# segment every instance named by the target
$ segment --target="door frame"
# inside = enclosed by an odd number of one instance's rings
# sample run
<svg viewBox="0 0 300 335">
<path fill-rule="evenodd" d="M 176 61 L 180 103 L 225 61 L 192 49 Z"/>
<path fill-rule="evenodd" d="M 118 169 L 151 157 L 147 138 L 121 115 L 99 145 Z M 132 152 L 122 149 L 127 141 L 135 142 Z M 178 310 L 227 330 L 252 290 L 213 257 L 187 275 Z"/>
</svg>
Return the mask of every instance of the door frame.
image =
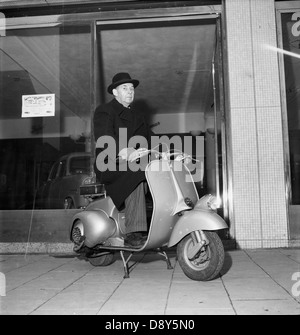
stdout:
<svg viewBox="0 0 300 335">
<path fill-rule="evenodd" d="M 204 6 L 203 7 L 203 12 L 195 14 L 170 13 L 167 10 L 164 14 L 139 17 L 130 15 L 117 19 L 113 18 L 105 20 L 96 20 L 93 28 L 92 26 L 93 52 L 92 58 L 93 74 L 98 73 L 99 69 L 98 58 L 98 53 L 99 51 L 97 43 L 98 42 L 97 35 L 100 28 L 98 27 L 109 25 L 109 26 L 127 24 L 156 22 L 173 21 L 179 21 L 209 19 L 216 19 L 216 34 L 215 49 L 218 45 L 218 52 L 215 56 L 215 62 L 218 69 L 219 76 L 218 80 L 220 95 L 220 129 L 220 133 L 218 133 L 216 115 L 217 110 L 214 110 L 215 118 L 215 146 L 216 168 L 215 179 L 216 177 L 216 195 L 220 197 L 220 190 L 222 190 L 221 199 L 222 208 L 221 209 L 222 213 L 221 214 L 227 222 L 229 219 L 229 205 L 230 200 L 228 194 L 228 186 L 230 182 L 228 180 L 227 153 L 227 149 L 226 140 L 227 142 L 225 119 L 225 106 L 224 97 L 225 93 L 224 88 L 224 79 L 223 72 L 224 68 L 223 63 L 223 52 L 222 23 L 221 6 L 216 10 L 212 11 Z M 92 80 L 94 89 L 92 105 L 96 108 L 99 102 L 97 98 L 97 85 L 99 85 L 97 81 L 102 79 L 97 79 L 95 74 Z M 222 169 L 219 169 L 218 162 L 218 155 L 221 155 L 222 159 Z M 95 141 L 92 141 L 92 156 L 95 151 Z M 221 141 L 221 146 L 219 149 L 217 143 L 219 138 Z M 222 181 L 222 185 L 220 185 L 220 176 Z M 216 106 L 215 100 L 213 105 Z M 212 61 L 212 68 L 213 66 L 213 60 Z"/>
<path fill-rule="evenodd" d="M 287 105 L 286 90 L 285 79 L 284 56 L 283 52 L 278 52 L 279 75 L 280 83 L 281 102 L 282 114 L 283 143 L 284 153 L 284 172 L 286 205 L 288 216 L 288 225 L 289 239 L 294 240 L 298 240 L 300 237 L 300 225 L 298 223 L 300 219 L 300 205 L 292 205 L 292 194 L 291 171 L 290 156 L 289 135 L 287 111 Z M 284 1 L 280 2 L 275 2 L 277 37 L 277 44 L 279 49 L 283 49 L 282 21 L 280 16 L 284 13 L 292 13 L 299 10 L 300 12 L 300 6 L 299 2 L 295 3 L 295 1 Z"/>
</svg>

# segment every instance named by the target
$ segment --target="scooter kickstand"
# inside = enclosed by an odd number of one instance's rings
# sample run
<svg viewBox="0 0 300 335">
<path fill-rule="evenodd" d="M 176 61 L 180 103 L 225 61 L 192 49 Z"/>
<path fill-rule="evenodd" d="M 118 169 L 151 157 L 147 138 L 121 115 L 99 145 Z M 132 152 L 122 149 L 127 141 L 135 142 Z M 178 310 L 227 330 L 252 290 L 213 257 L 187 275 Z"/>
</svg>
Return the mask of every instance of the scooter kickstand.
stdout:
<svg viewBox="0 0 300 335">
<path fill-rule="evenodd" d="M 162 249 L 158 249 L 158 254 L 162 255 L 164 257 L 167 264 L 167 269 L 173 269 L 173 265 L 172 267 L 171 262 L 166 252 L 161 250 Z"/>
<path fill-rule="evenodd" d="M 124 256 L 124 251 L 122 250 L 120 250 L 120 254 L 123 262 L 124 272 L 124 277 L 123 277 L 124 279 L 127 278 L 131 277 L 129 275 L 129 270 L 128 263 L 133 254 L 133 253 L 130 254 L 126 260 Z"/>
</svg>

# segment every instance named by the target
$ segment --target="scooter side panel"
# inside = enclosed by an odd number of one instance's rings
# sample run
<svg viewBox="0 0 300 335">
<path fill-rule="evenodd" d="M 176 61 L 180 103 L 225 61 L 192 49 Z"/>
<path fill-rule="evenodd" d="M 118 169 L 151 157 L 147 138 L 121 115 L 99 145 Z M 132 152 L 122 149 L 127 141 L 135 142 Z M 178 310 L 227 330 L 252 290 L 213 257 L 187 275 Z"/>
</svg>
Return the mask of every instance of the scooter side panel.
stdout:
<svg viewBox="0 0 300 335">
<path fill-rule="evenodd" d="M 194 210 L 183 213 L 185 214 L 181 216 L 172 232 L 168 245 L 168 247 L 171 247 L 178 243 L 180 240 L 190 233 L 194 231 L 201 230 L 209 230 L 207 231 L 224 229 L 228 228 L 226 222 L 216 213 L 212 211 L 206 210 L 201 211 L 199 210 Z"/>
<path fill-rule="evenodd" d="M 109 196 L 105 197 L 102 197 L 95 200 L 88 205 L 85 209 L 85 211 L 101 210 L 108 214 L 108 216 L 110 216 L 112 217 L 114 212 L 116 208 L 112 200 Z"/>
<path fill-rule="evenodd" d="M 98 210 L 103 211 L 109 215 L 107 216 L 109 216 L 115 219 L 115 215 L 117 218 L 117 211 L 115 206 L 111 198 L 109 197 L 100 197 L 102 198 L 98 198 L 90 203 L 83 211 L 78 214 L 77 214 L 73 217 L 69 227 L 69 233 L 71 234 L 72 229 L 75 221 L 79 214 L 80 215 L 82 214 L 80 213 L 85 213 L 88 211 L 94 211 Z M 84 217 L 87 214 L 83 214 Z"/>
<path fill-rule="evenodd" d="M 101 210 L 108 214 L 107 215 L 113 219 L 117 222 L 118 222 L 118 228 L 121 234 L 126 234 L 125 220 L 125 216 L 124 212 L 119 212 L 115 205 L 110 196 L 106 196 L 98 199 L 92 202 L 85 210 Z"/>
<path fill-rule="evenodd" d="M 117 226 L 114 220 L 108 217 L 103 211 L 97 210 L 90 210 L 88 211 L 84 211 L 79 213 L 75 215 L 73 220 L 74 224 L 77 220 L 80 220 L 83 226 L 83 234 L 85 237 L 85 243 L 84 243 L 87 247 L 92 248 L 99 244 L 104 242 L 116 232 Z"/>
</svg>

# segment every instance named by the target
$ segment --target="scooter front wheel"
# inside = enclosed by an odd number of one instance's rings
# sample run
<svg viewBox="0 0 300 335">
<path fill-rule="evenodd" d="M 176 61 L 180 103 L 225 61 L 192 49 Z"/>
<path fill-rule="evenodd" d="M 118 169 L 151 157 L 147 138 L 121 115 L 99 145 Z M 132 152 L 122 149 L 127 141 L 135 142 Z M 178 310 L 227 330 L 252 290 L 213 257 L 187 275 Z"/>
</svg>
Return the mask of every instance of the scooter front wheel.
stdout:
<svg viewBox="0 0 300 335">
<path fill-rule="evenodd" d="M 223 266 L 224 262 L 224 248 L 221 240 L 216 232 L 204 231 L 205 235 L 209 243 L 203 245 L 197 254 L 191 259 L 189 257 L 189 250 L 194 247 L 194 241 L 191 234 L 187 235 L 181 240 L 177 246 L 177 255 L 178 261 L 182 269 L 186 276 L 193 280 L 200 281 L 208 281 L 213 279 L 217 277 Z"/>
</svg>

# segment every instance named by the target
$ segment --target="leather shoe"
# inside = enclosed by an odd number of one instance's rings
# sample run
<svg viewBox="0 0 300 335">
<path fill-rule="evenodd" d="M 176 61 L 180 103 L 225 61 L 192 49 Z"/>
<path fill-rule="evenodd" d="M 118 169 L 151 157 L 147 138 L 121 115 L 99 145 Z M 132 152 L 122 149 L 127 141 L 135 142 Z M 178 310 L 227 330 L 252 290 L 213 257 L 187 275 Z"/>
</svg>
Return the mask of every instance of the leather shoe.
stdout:
<svg viewBox="0 0 300 335">
<path fill-rule="evenodd" d="M 126 235 L 125 240 L 124 239 L 125 244 L 132 246 L 139 246 L 144 244 L 147 238 L 147 236 L 144 236 L 140 233 L 130 233 Z"/>
</svg>

